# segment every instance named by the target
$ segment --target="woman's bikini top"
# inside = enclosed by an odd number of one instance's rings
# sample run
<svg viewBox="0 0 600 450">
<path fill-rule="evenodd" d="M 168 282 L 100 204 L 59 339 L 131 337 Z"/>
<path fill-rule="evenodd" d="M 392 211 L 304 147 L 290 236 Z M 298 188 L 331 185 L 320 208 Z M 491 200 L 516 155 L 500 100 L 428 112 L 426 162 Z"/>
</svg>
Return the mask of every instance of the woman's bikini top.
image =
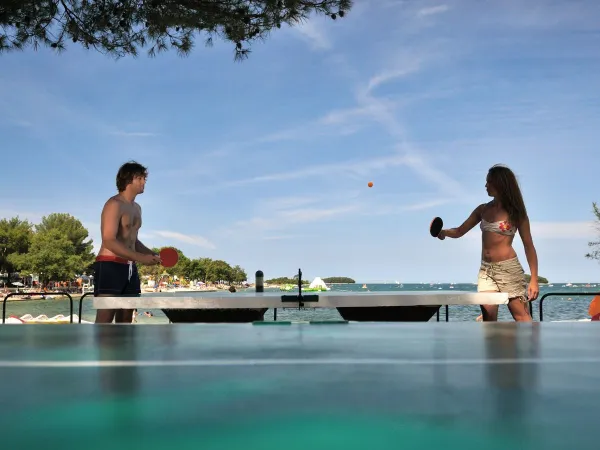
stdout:
<svg viewBox="0 0 600 450">
<path fill-rule="evenodd" d="M 482 217 L 480 227 L 482 231 L 495 232 L 504 235 L 515 235 L 517 229 L 514 227 L 507 221 L 488 222 Z"/>
</svg>

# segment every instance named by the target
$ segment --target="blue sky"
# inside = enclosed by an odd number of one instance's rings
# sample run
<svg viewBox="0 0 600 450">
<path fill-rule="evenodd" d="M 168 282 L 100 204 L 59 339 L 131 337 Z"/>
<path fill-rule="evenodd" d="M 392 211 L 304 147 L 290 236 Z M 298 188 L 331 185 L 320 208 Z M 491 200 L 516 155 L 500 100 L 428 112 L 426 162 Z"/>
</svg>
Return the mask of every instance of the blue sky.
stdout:
<svg viewBox="0 0 600 450">
<path fill-rule="evenodd" d="M 600 201 L 600 186 L 597 182 L 600 99 L 600 3 L 591 1 L 430 2 L 426 1 L 357 0 L 354 9 L 342 20 L 316 18 L 295 29 L 281 28 L 264 43 L 255 44 L 249 61 L 234 63 L 232 44 L 218 42 L 210 49 L 199 42 L 191 57 L 179 58 L 174 51 L 152 59 L 145 56 L 117 60 L 73 47 L 58 57 L 48 49 L 0 55 L 0 127 L 3 175 L 0 181 L 0 217 L 20 216 L 34 221 L 51 212 L 69 212 L 83 221 L 98 246 L 102 203 L 115 192 L 115 175 L 121 163 L 134 158 L 150 168 L 146 192 L 139 197 L 144 222 L 140 238 L 149 246 L 175 245 L 191 257 L 211 257 L 242 265 L 250 275 L 261 268 L 267 277 L 292 276 L 301 267 L 306 277 L 351 276 L 358 281 L 475 282 L 480 261 L 480 231 L 476 228 L 460 240 L 437 241 L 427 235 L 431 217 L 441 215 L 449 226 L 458 226 L 478 204 L 488 201 L 484 187 L 486 171 L 495 163 L 505 163 L 517 172 L 527 205 L 540 262 L 539 273 L 553 281 L 600 281 L 600 265 L 583 257 L 599 232 L 593 227 L 592 201 Z M 514 246 L 529 273 L 519 237 Z"/>
</svg>

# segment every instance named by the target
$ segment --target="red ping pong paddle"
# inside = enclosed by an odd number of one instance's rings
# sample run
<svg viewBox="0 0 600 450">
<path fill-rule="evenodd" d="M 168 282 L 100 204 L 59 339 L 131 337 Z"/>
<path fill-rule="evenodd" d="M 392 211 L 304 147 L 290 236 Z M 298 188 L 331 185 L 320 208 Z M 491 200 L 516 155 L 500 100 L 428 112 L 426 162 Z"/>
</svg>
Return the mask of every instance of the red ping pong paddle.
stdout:
<svg viewBox="0 0 600 450">
<path fill-rule="evenodd" d="M 435 217 L 432 221 L 430 225 L 430 233 L 432 237 L 438 237 L 443 227 L 443 220 L 439 217 Z"/>
<path fill-rule="evenodd" d="M 588 313 L 592 317 L 600 314 L 600 296 L 595 296 L 591 302 L 589 306 Z"/>
<path fill-rule="evenodd" d="M 178 253 L 174 248 L 170 248 L 162 248 L 159 255 L 161 259 L 161 262 L 163 266 L 168 268 L 172 267 L 177 264 L 178 260 Z"/>
</svg>

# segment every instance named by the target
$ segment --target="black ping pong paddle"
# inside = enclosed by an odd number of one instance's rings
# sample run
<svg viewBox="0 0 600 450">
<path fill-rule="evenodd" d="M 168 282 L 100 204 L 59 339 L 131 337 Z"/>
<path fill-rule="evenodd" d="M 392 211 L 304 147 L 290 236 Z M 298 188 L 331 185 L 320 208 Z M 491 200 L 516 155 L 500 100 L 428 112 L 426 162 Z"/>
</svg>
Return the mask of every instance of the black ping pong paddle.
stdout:
<svg viewBox="0 0 600 450">
<path fill-rule="evenodd" d="M 443 227 L 443 220 L 439 217 L 435 217 L 432 221 L 430 225 L 430 233 L 432 237 L 438 237 Z"/>
</svg>

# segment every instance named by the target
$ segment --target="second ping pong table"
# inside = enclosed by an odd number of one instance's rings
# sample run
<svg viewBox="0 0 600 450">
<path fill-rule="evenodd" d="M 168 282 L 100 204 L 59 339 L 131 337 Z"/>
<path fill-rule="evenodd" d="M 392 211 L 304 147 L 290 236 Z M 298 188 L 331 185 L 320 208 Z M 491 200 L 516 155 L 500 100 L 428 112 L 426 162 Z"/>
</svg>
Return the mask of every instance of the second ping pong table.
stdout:
<svg viewBox="0 0 600 450">
<path fill-rule="evenodd" d="M 428 321 L 439 312 L 441 305 L 446 306 L 446 320 L 448 320 L 448 305 L 476 305 L 489 304 L 500 305 L 508 303 L 508 293 L 481 293 L 461 291 L 394 291 L 354 292 L 332 291 L 304 294 L 283 294 L 279 292 L 191 292 L 169 292 L 142 294 L 138 297 L 94 297 L 93 306 L 97 309 L 161 309 L 172 323 L 249 322 L 263 321 L 267 309 L 290 308 L 308 309 L 317 308 L 335 308 L 344 320 L 364 322 L 421 322 Z"/>
</svg>

